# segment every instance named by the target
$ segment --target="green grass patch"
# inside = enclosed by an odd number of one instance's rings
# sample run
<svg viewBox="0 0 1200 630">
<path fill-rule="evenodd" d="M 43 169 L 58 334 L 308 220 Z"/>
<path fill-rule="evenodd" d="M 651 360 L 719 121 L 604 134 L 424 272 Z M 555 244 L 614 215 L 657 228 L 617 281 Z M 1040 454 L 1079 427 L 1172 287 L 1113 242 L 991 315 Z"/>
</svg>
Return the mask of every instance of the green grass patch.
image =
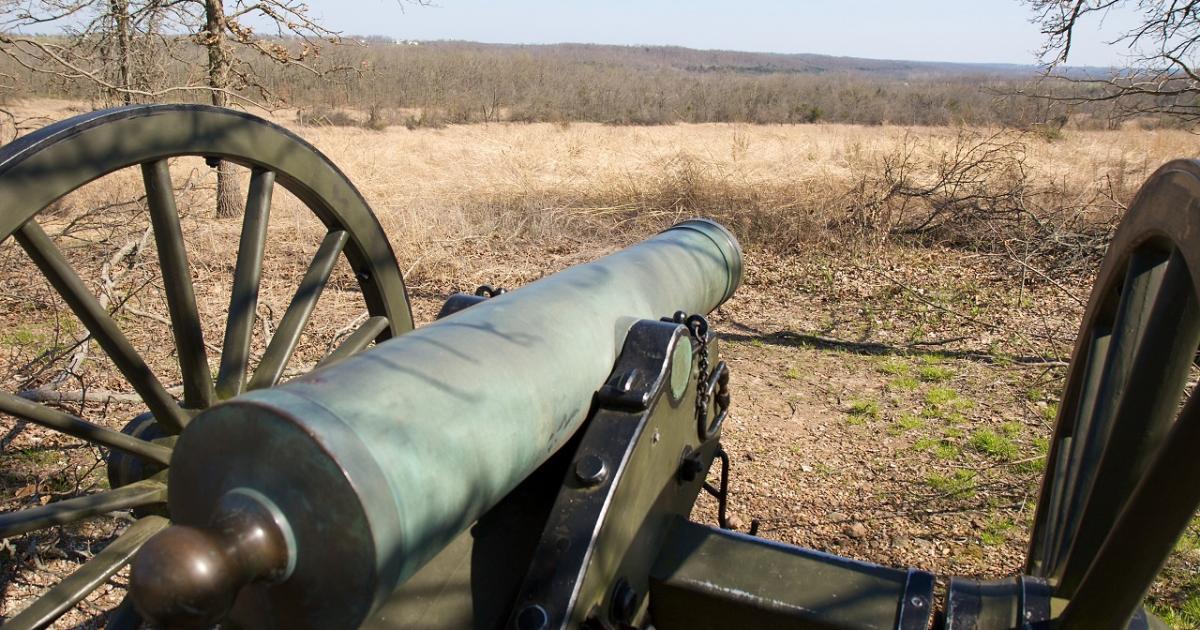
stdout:
<svg viewBox="0 0 1200 630">
<path fill-rule="evenodd" d="M 968 441 L 968 445 L 974 450 L 990 457 L 1006 461 L 1014 459 L 1017 454 L 1017 446 L 1008 438 L 989 429 L 981 429 L 973 434 Z"/>
<path fill-rule="evenodd" d="M 5 333 L 3 337 L 3 341 L 5 345 L 19 345 L 23 346 L 36 345 L 43 345 L 47 342 L 49 338 L 44 332 L 36 330 L 24 326 L 20 326 Z"/>
<path fill-rule="evenodd" d="M 877 419 L 880 414 L 880 408 L 878 402 L 874 400 L 864 399 L 857 399 L 850 402 L 848 422 L 853 425 L 860 425 L 864 424 L 868 421 Z"/>
<path fill-rule="evenodd" d="M 954 401 L 958 398 L 957 392 L 953 389 L 942 387 L 933 387 L 925 393 L 924 400 L 927 404 L 941 406 L 946 405 Z"/>
<path fill-rule="evenodd" d="M 759 338 L 755 338 L 750 341 L 750 345 L 755 348 L 763 348 L 765 345 L 763 341 Z"/>
<path fill-rule="evenodd" d="M 936 458 L 947 461 L 953 461 L 961 458 L 961 449 L 954 443 L 942 440 L 932 449 L 932 453 Z"/>
<path fill-rule="evenodd" d="M 908 375 L 910 371 L 910 366 L 905 360 L 892 357 L 879 362 L 876 367 L 877 371 L 887 375 L 898 376 Z"/>
<path fill-rule="evenodd" d="M 928 437 L 923 437 L 918 439 L 913 443 L 912 447 L 914 450 L 927 451 L 931 450 L 938 444 L 939 440 Z"/>
<path fill-rule="evenodd" d="M 1175 546 L 1175 553 L 1190 553 L 1200 551 L 1200 516 L 1193 519 L 1189 526 L 1185 530 Z"/>
<path fill-rule="evenodd" d="M 940 365 L 924 365 L 919 368 L 918 373 L 920 380 L 927 382 L 943 382 L 948 380 L 954 376 L 954 372 L 947 367 Z"/>
<path fill-rule="evenodd" d="M 1184 629 L 1189 628 L 1193 629 L 1200 628 L 1200 593 L 1188 597 L 1177 607 L 1162 605 L 1151 606 L 1151 611 L 1171 628 Z"/>
<path fill-rule="evenodd" d="M 836 471 L 833 467 L 828 464 L 821 462 L 817 462 L 812 464 L 814 471 L 822 476 L 829 476 L 835 473 Z"/>
<path fill-rule="evenodd" d="M 1039 457 L 1022 461 L 1015 465 L 1014 469 L 1020 473 L 1039 473 L 1044 472 L 1046 465 L 1046 459 L 1043 455 Z"/>
<path fill-rule="evenodd" d="M 912 430 L 921 428 L 925 426 L 925 421 L 916 415 L 910 414 L 904 414 L 897 420 L 893 422 L 889 432 L 896 436 Z"/>
<path fill-rule="evenodd" d="M 1058 403 L 1048 403 L 1045 407 L 1041 408 L 1041 415 L 1044 420 L 1048 422 L 1053 422 L 1057 417 L 1059 409 Z"/>
<path fill-rule="evenodd" d="M 988 520 L 980 534 L 981 541 L 984 545 L 993 546 L 1003 545 L 1007 540 L 1010 532 L 1015 526 L 1013 522 L 1006 518 L 993 518 Z"/>
<path fill-rule="evenodd" d="M 974 402 L 961 396 L 954 389 L 943 387 L 932 387 L 925 394 L 923 398 L 926 406 L 921 415 L 927 418 L 944 419 L 953 424 L 962 422 L 967 419 L 960 411 L 974 407 Z"/>
<path fill-rule="evenodd" d="M 912 449 L 928 452 L 938 459 L 949 461 L 957 460 L 961 455 L 961 451 L 959 447 L 952 442 L 947 440 L 927 437 L 922 437 L 915 441 Z"/>
<path fill-rule="evenodd" d="M 24 464 L 39 467 L 46 467 L 59 464 L 62 460 L 62 453 L 53 450 L 33 449 L 23 449 L 11 454 L 10 457 Z"/>
<path fill-rule="evenodd" d="M 974 494 L 975 487 L 974 474 L 964 470 L 958 470 L 950 475 L 934 472 L 926 476 L 925 483 L 935 491 L 952 496 L 961 497 L 967 497 Z"/>
<path fill-rule="evenodd" d="M 1023 427 L 1021 424 L 1014 422 L 1005 422 L 1000 427 L 1002 433 L 1006 436 L 1011 438 L 1019 435 Z"/>
<path fill-rule="evenodd" d="M 918 380 L 910 376 L 900 376 L 893 379 L 888 383 L 887 389 L 899 391 L 911 391 L 915 390 L 919 387 L 920 383 Z"/>
<path fill-rule="evenodd" d="M 797 367 L 791 367 L 785 372 L 784 377 L 790 379 L 795 380 L 800 378 L 800 373 Z"/>
</svg>

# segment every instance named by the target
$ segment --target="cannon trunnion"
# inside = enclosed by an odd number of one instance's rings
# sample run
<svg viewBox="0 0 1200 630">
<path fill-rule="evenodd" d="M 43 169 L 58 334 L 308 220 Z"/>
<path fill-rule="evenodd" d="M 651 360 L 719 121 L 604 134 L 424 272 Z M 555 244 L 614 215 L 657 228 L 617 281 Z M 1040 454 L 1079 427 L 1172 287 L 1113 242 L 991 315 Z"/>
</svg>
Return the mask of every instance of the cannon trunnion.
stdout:
<svg viewBox="0 0 1200 630">
<path fill-rule="evenodd" d="M 142 106 L 92 113 L 52 125 L 0 149 L 0 237 L 13 237 L 132 387 L 138 413 L 121 432 L 87 421 L 48 398 L 0 393 L 0 412 L 103 447 L 111 489 L 0 515 L 0 539 L 120 511 L 134 521 L 96 556 L 5 623 L 6 628 L 46 628 L 130 563 L 129 596 L 104 617 L 109 628 L 502 628 L 528 630 L 571 628 L 1162 628 L 1140 605 L 1146 590 L 1200 503 L 1200 460 L 1190 454 L 1200 431 L 1200 407 L 1187 385 L 1200 333 L 1200 165 L 1182 161 L 1163 166 L 1143 188 L 1114 239 L 1083 321 L 1050 453 L 1024 574 L 993 582 L 951 577 L 935 597 L 936 576 L 917 569 L 889 568 L 783 544 L 727 528 L 730 462 L 719 441 L 737 386 L 705 316 L 733 296 L 743 276 L 742 252 L 732 233 L 709 220 L 688 220 L 631 247 L 518 288 L 450 296 L 435 322 L 414 331 L 404 281 L 380 225 L 350 181 L 316 149 L 282 128 L 242 113 L 202 106 Z M 182 386 L 169 392 L 43 226 L 56 220 L 42 210 L 84 185 L 128 166 L 141 170 Z M 189 155 L 249 167 L 250 185 L 220 352 L 204 340 L 168 161 Z M 289 305 L 256 361 L 250 350 L 274 187 L 290 191 L 319 225 L 321 241 Z M 294 368 L 313 310 L 341 264 L 364 312 L 312 366 Z M 717 499 L 716 527 L 689 520 L 701 492 Z"/>
</svg>

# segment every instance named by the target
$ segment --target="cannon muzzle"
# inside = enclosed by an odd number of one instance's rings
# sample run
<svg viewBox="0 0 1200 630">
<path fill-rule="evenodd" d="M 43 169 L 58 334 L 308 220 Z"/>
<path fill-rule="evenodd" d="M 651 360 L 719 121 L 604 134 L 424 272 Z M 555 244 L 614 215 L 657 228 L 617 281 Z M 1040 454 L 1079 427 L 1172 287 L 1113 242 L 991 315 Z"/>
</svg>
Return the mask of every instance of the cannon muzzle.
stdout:
<svg viewBox="0 0 1200 630">
<path fill-rule="evenodd" d="M 639 244 L 483 302 L 351 358 L 271 389 L 254 391 L 200 414 L 182 432 L 171 462 L 169 507 L 176 524 L 153 539 L 134 561 L 130 588 L 137 607 L 153 622 L 168 626 L 204 626 L 228 613 L 242 627 L 355 627 L 400 584 L 563 446 L 587 416 L 594 395 L 609 374 L 631 326 L 638 320 L 667 316 L 675 312 L 708 313 L 732 296 L 742 277 L 742 254 L 734 237 L 719 224 L 692 219 Z"/>
</svg>

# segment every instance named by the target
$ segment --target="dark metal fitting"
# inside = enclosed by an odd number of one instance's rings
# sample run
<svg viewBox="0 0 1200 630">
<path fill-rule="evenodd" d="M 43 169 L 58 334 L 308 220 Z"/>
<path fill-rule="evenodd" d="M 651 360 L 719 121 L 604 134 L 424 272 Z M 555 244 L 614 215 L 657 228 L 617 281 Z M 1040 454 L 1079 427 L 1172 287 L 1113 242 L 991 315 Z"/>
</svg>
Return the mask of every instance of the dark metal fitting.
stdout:
<svg viewBox="0 0 1200 630">
<path fill-rule="evenodd" d="M 598 393 L 598 401 L 605 405 L 624 406 L 629 404 L 628 395 L 633 389 L 638 376 L 638 370 L 633 368 L 609 379 L 601 388 Z"/>
<path fill-rule="evenodd" d="M 507 293 L 507 289 L 503 288 L 496 288 L 489 285 L 481 285 L 475 289 L 474 295 L 481 297 L 486 297 L 491 298 Z"/>
<path fill-rule="evenodd" d="M 680 310 L 674 312 L 674 314 L 670 316 L 660 318 L 659 321 L 669 323 L 684 324 L 688 316 L 687 312 Z"/>
<path fill-rule="evenodd" d="M 701 460 L 699 451 L 694 451 L 689 447 L 685 447 L 677 473 L 678 480 L 685 483 L 694 481 L 703 470 L 703 464 Z"/>
<path fill-rule="evenodd" d="M 608 468 L 604 460 L 598 456 L 592 454 L 588 454 L 580 458 L 577 462 L 575 468 L 575 473 L 578 480 L 588 486 L 598 485 L 607 479 L 608 473 Z"/>
<path fill-rule="evenodd" d="M 613 621 L 618 624 L 631 625 L 637 612 L 638 592 L 623 578 L 617 582 L 614 588 L 611 603 L 610 614 Z"/>
<path fill-rule="evenodd" d="M 549 619 L 547 611 L 541 606 L 536 604 L 529 604 L 520 610 L 516 618 L 516 626 L 517 630 L 543 630 L 548 627 Z"/>
<path fill-rule="evenodd" d="M 208 167 L 213 168 L 218 168 L 221 160 L 217 157 L 212 156 L 208 156 L 203 159 L 205 159 L 205 163 Z"/>
<path fill-rule="evenodd" d="M 709 323 L 703 315 L 694 314 L 686 319 L 686 326 L 692 334 L 698 341 L 707 342 L 711 336 L 709 336 L 710 330 Z"/>
</svg>

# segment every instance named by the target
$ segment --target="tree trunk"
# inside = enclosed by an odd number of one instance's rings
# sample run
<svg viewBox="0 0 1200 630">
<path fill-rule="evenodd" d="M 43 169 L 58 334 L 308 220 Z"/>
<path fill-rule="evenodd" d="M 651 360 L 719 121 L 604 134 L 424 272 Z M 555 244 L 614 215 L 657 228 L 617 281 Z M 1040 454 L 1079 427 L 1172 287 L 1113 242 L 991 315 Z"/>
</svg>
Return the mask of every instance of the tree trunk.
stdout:
<svg viewBox="0 0 1200 630">
<path fill-rule="evenodd" d="M 206 24 L 206 32 L 202 35 L 204 44 L 208 51 L 208 76 L 212 105 L 222 107 L 228 105 L 228 95 L 224 90 L 228 89 L 230 82 L 231 52 L 225 39 L 226 19 L 222 0 L 205 0 Z M 237 187 L 237 177 L 232 165 L 225 161 L 220 161 L 218 166 L 216 214 L 218 218 L 231 218 L 241 216 L 243 209 L 243 203 Z"/>
<path fill-rule="evenodd" d="M 130 47 L 131 39 L 129 29 L 130 16 L 128 0 L 110 0 L 110 8 L 115 22 L 118 50 L 118 68 L 119 86 L 124 90 L 120 95 L 121 100 L 126 106 L 133 103 L 132 95 L 128 90 L 132 89 L 131 72 L 131 63 Z"/>
</svg>

